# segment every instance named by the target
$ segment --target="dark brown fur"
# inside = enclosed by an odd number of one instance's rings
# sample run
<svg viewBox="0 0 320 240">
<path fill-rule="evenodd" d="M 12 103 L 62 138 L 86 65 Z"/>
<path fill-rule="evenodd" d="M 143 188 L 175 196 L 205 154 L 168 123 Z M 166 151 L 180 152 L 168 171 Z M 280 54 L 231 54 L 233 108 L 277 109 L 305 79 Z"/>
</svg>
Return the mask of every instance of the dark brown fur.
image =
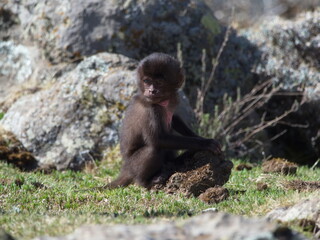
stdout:
<svg viewBox="0 0 320 240">
<path fill-rule="evenodd" d="M 149 189 L 151 186 L 161 174 L 161 170 L 166 162 L 176 160 L 175 150 L 183 149 L 192 150 L 208 150 L 217 154 L 221 153 L 220 145 L 213 139 L 205 139 L 196 135 L 177 115 L 173 114 L 171 122 L 170 119 L 171 113 L 173 113 L 178 103 L 178 90 L 184 82 L 184 75 L 182 70 L 178 61 L 166 54 L 160 53 L 153 53 L 142 60 L 137 68 L 139 92 L 132 99 L 126 111 L 121 130 L 120 137 L 120 146 L 123 159 L 123 165 L 119 177 L 108 185 L 107 188 L 123 187 L 128 185 L 134 183 Z M 181 135 L 173 134 L 173 129 Z"/>
</svg>

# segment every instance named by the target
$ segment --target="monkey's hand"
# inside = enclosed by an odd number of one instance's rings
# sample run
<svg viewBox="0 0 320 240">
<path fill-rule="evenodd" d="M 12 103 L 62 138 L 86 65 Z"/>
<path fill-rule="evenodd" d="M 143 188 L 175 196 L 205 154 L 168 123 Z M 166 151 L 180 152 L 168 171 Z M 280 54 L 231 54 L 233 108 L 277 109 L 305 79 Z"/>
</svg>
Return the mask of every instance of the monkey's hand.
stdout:
<svg viewBox="0 0 320 240">
<path fill-rule="evenodd" d="M 216 155 L 221 155 L 222 153 L 221 146 L 216 140 L 212 139 L 208 139 L 208 143 L 207 148 L 209 149 L 206 149 L 212 152 Z"/>
</svg>

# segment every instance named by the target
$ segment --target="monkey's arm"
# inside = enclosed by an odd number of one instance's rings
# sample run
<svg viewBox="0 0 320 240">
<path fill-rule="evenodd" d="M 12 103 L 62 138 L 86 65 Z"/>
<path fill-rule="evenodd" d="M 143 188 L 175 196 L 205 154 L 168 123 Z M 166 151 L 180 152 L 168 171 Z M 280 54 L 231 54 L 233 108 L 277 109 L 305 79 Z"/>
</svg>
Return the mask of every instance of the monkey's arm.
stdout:
<svg viewBox="0 0 320 240">
<path fill-rule="evenodd" d="M 169 149 L 180 150 L 184 149 L 189 150 L 207 150 L 212 152 L 215 154 L 221 154 L 221 148 L 220 144 L 216 141 L 212 139 L 205 139 L 200 137 L 196 137 L 178 136 L 171 134 L 165 134 L 161 136 L 160 136 L 157 142 L 157 147 L 165 149 Z"/>
<path fill-rule="evenodd" d="M 172 122 L 171 125 L 174 130 L 184 136 L 195 137 L 200 137 L 191 130 L 178 115 L 174 114 L 172 118 Z"/>
</svg>

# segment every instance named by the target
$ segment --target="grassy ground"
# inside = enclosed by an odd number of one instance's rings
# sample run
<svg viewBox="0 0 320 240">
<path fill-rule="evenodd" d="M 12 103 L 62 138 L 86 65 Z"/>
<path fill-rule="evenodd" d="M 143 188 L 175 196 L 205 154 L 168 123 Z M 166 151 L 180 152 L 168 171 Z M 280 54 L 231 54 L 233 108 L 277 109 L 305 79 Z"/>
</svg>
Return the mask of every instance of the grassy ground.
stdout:
<svg viewBox="0 0 320 240">
<path fill-rule="evenodd" d="M 18 239 L 29 239 L 41 235 L 63 235 L 71 232 L 77 227 L 84 224 L 148 223 L 153 222 L 187 218 L 192 215 L 196 215 L 206 208 L 214 207 L 221 211 L 248 216 L 262 216 L 275 207 L 292 204 L 315 193 L 311 191 L 300 191 L 284 189 L 283 183 L 287 180 L 297 179 L 309 181 L 319 181 L 320 169 L 311 170 L 306 167 L 300 167 L 296 175 L 292 176 L 283 176 L 276 174 L 262 174 L 260 166 L 256 166 L 252 170 L 234 171 L 229 181 L 225 186 L 230 192 L 229 199 L 218 204 L 208 205 L 195 198 L 188 199 L 178 195 L 168 195 L 163 192 L 148 192 L 141 188 L 134 186 L 122 189 L 99 191 L 81 191 L 85 189 L 103 185 L 117 174 L 119 170 L 119 157 L 116 149 L 107 160 L 100 163 L 95 168 L 82 172 L 75 172 L 69 171 L 59 172 L 55 171 L 49 174 L 39 173 L 30 173 L 22 172 L 6 163 L 0 162 L 0 225 L 8 232 Z M 257 190 L 257 182 L 264 182 L 270 187 L 262 191 Z M 240 160 L 234 160 L 235 165 L 239 164 Z"/>
</svg>

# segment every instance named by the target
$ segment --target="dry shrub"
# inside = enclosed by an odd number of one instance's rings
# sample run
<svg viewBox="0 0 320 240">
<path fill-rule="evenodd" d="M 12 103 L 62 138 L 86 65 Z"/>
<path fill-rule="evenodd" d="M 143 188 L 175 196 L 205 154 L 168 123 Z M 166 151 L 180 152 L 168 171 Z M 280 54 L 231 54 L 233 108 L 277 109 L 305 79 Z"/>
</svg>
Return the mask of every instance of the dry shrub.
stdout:
<svg viewBox="0 0 320 240">
<path fill-rule="evenodd" d="M 266 145 L 278 138 L 287 132 L 285 130 L 280 133 L 270 137 L 265 134 L 265 129 L 276 125 L 280 123 L 296 127 L 307 127 L 305 126 L 291 124 L 283 121 L 289 114 L 298 110 L 305 101 L 302 97 L 303 95 L 303 85 L 296 86 L 299 91 L 287 93 L 280 91 L 281 86 L 275 86 L 273 79 L 266 80 L 258 83 L 250 92 L 242 96 L 239 88 L 235 98 L 231 97 L 226 93 L 220 103 L 211 107 L 214 110 L 210 112 L 204 112 L 204 106 L 206 101 L 206 97 L 213 86 L 215 81 L 215 73 L 221 56 L 228 43 L 232 23 L 234 15 L 234 10 L 232 10 L 230 21 L 225 34 L 224 39 L 218 52 L 216 58 L 212 60 L 212 66 L 210 74 L 206 79 L 206 51 L 203 49 L 202 66 L 202 71 L 203 75 L 201 79 L 201 85 L 198 91 L 196 105 L 196 113 L 199 124 L 199 134 L 208 137 L 218 139 L 223 145 L 226 152 L 230 155 L 239 157 L 256 155 L 259 158 L 261 158 L 260 152 L 265 159 L 270 157 L 265 155 Z M 300 101 L 295 100 L 292 105 L 282 112 L 275 116 L 267 118 L 267 112 L 263 111 L 263 107 L 275 96 L 281 96 L 294 97 L 294 99 L 301 99 Z"/>
</svg>

